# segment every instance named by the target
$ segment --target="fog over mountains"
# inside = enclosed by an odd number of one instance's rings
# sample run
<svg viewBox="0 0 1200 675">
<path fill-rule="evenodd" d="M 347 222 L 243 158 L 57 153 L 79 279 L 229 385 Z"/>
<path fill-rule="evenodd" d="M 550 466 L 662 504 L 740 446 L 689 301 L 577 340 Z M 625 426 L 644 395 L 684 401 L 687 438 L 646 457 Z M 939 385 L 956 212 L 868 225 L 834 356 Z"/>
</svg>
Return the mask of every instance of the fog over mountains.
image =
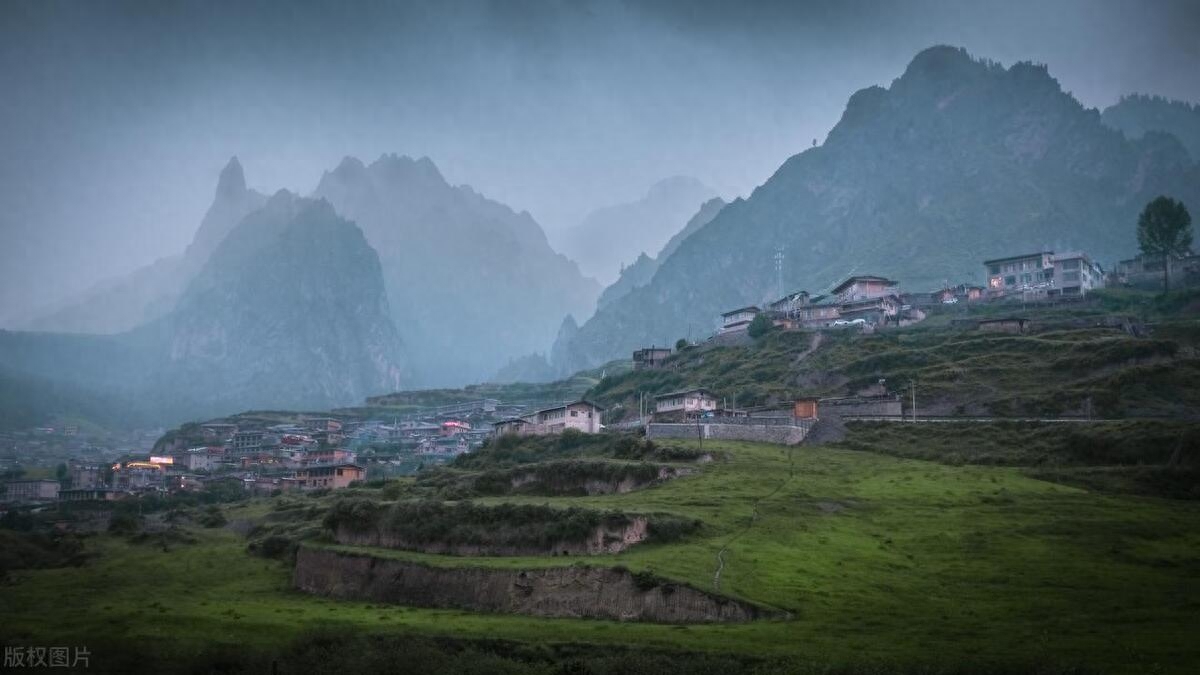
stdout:
<svg viewBox="0 0 1200 675">
<path fill-rule="evenodd" d="M 632 264 L 641 254 L 655 255 L 679 229 L 680 225 L 696 212 L 698 205 L 717 196 L 714 191 L 697 179 L 686 176 L 673 176 L 657 182 L 639 200 L 600 208 L 587 215 L 580 224 L 555 234 L 554 240 L 562 252 L 577 262 L 584 274 L 595 278 L 607 285 L 615 282 L 624 266 Z"/>
<path fill-rule="evenodd" d="M 1102 115 L 1064 92 L 1045 66 L 1019 62 L 1007 68 L 948 46 L 920 52 L 890 87 L 866 87 L 853 95 L 825 143 L 795 154 L 747 198 L 725 203 L 695 179 L 673 177 L 656 184 L 642 200 L 597 211 L 578 228 L 576 254 L 601 270 L 615 264 L 616 280 L 604 290 L 568 256 L 555 250 L 534 217 L 447 181 L 431 159 L 386 154 L 368 164 L 349 156 L 321 176 L 310 198 L 282 190 L 270 198 L 249 188 L 236 157 L 222 170 L 211 205 L 187 250 L 96 288 L 35 320 L 32 333 L 0 332 L 0 390 L 37 389 L 40 400 L 77 402 L 101 395 L 150 416 L 176 418 L 256 407 L 349 405 L 390 390 L 497 380 L 545 380 L 627 356 L 634 348 L 711 334 L 720 311 L 776 297 L 775 253 L 784 250 L 783 290 L 825 291 L 850 273 L 894 276 L 909 290 L 930 290 L 945 282 L 980 281 L 982 259 L 1034 250 L 1080 248 L 1108 263 L 1135 253 L 1134 222 L 1146 200 L 1163 193 L 1200 204 L 1200 166 L 1180 139 L 1194 139 L 1195 108 L 1158 99 L 1128 97 Z"/>
<path fill-rule="evenodd" d="M 669 344 L 681 337 L 707 337 L 721 311 L 778 297 L 773 255 L 781 246 L 785 252 L 784 290 L 825 291 L 850 274 L 871 273 L 894 277 L 911 290 L 930 290 L 946 282 L 982 281 L 981 262 L 987 258 L 1047 249 L 1083 249 L 1107 264 L 1136 253 L 1135 226 L 1138 211 L 1154 196 L 1168 193 L 1190 204 L 1200 203 L 1200 167 L 1175 136 L 1153 130 L 1131 139 L 1102 123 L 1099 111 L 1086 109 L 1051 76 L 1046 66 L 1018 62 L 1010 67 L 972 57 L 963 49 L 941 46 L 921 51 L 889 88 L 871 87 L 855 92 L 825 143 L 791 157 L 747 199 L 734 200 L 660 263 L 650 282 L 605 306 L 553 353 L 570 355 L 564 369 L 592 366 L 649 344 Z"/>
</svg>

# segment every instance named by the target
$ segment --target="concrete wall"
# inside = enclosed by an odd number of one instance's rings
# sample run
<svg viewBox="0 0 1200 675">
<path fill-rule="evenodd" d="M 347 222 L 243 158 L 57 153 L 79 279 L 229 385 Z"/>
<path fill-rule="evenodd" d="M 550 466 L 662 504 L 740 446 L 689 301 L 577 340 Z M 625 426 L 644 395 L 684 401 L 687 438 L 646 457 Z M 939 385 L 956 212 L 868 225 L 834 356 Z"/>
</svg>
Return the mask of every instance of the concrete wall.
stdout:
<svg viewBox="0 0 1200 675">
<path fill-rule="evenodd" d="M 901 399 L 897 396 L 884 398 L 857 398 L 825 399 L 818 402 L 819 417 L 884 417 L 891 416 L 900 417 L 902 413 L 902 404 Z"/>
<path fill-rule="evenodd" d="M 688 424 L 652 423 L 647 425 L 647 438 L 652 439 L 674 438 L 699 439 L 739 440 L 792 445 L 802 442 L 811 424 L 779 424 L 744 422 L 735 423 L 714 423 Z"/>
</svg>

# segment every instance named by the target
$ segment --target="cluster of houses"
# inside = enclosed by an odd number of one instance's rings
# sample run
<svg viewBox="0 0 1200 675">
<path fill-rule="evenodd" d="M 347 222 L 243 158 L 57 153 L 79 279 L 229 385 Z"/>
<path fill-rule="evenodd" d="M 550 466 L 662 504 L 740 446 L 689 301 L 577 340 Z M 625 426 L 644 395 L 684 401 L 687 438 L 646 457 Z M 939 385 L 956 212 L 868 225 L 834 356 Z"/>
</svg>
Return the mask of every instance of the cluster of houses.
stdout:
<svg viewBox="0 0 1200 675">
<path fill-rule="evenodd" d="M 777 326 L 786 329 L 822 329 L 854 326 L 871 327 L 888 325 L 901 326 L 924 320 L 929 307 L 962 303 L 1015 301 L 1032 302 L 1082 298 L 1093 289 L 1102 288 L 1110 281 L 1125 283 L 1135 275 L 1142 282 L 1148 275 L 1141 257 L 1122 262 L 1117 269 L 1125 271 L 1125 277 L 1110 276 L 1087 253 L 1043 251 L 983 261 L 985 285 L 961 284 L 927 292 L 902 292 L 898 282 L 881 276 L 857 275 L 845 279 L 828 293 L 815 295 L 804 291 L 793 292 L 763 306 L 745 306 L 723 313 L 717 336 L 745 331 L 757 316 L 765 315 Z M 635 352 L 634 368 L 656 368 L 669 355 L 671 350 L 652 348 Z M 1191 269 L 1185 264 L 1178 264 L 1180 270 Z M 1161 263 L 1156 269 L 1161 280 Z"/>
</svg>

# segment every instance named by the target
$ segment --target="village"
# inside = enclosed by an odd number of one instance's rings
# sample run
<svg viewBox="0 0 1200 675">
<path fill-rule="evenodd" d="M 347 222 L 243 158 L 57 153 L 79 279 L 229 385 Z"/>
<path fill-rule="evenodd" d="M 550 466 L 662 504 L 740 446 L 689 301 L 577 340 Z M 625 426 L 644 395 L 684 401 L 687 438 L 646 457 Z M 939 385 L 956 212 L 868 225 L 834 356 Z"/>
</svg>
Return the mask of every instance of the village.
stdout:
<svg viewBox="0 0 1200 675">
<path fill-rule="evenodd" d="M 7 479 L 0 497 L 5 505 L 113 501 L 141 495 L 198 492 L 217 484 L 238 486 L 251 496 L 342 489 L 367 480 L 414 474 L 423 467 L 441 465 L 495 437 L 638 431 L 650 438 L 749 440 L 789 445 L 801 442 L 821 419 L 899 419 L 916 414 L 916 402 L 881 382 L 843 397 L 804 398 L 749 408 L 703 387 L 648 393 L 635 410 L 614 415 L 587 399 L 516 403 L 484 398 L 408 410 L 389 419 L 348 413 L 296 416 L 288 422 L 246 415 L 188 425 L 160 437 L 149 451 L 116 453 L 74 440 L 76 426 L 37 429 L 9 442 L 41 456 L 41 462 L 61 460 L 55 476 L 23 477 L 17 452 L 2 461 Z M 928 292 L 904 292 L 897 281 L 871 274 L 849 276 L 823 295 L 798 290 L 760 306 L 743 306 L 723 313 L 716 331 L 703 343 L 634 350 L 627 367 L 634 371 L 662 369 L 678 348 L 745 344 L 757 323 L 782 331 L 856 330 L 866 333 L 898 329 L 923 322 L 931 312 L 978 306 L 1012 308 L 1013 312 L 953 321 L 962 328 L 1022 334 L 1031 330 L 1032 321 L 1020 313 L 1023 308 L 1082 301 L 1094 290 L 1108 286 L 1152 288 L 1162 283 L 1162 263 L 1139 256 L 1119 263 L 1108 273 L 1086 253 L 1045 251 L 982 261 L 985 285 L 960 284 Z M 1172 263 L 1170 280 L 1179 287 L 1200 282 L 1200 256 L 1190 256 Z"/>
</svg>

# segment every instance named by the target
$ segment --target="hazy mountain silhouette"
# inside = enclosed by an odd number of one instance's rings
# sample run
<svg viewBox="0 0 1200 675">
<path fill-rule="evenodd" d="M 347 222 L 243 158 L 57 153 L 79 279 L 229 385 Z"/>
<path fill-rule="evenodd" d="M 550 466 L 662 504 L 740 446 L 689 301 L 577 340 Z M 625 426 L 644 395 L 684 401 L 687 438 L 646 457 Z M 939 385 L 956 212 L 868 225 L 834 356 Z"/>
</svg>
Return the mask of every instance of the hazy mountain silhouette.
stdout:
<svg viewBox="0 0 1200 675">
<path fill-rule="evenodd" d="M 235 156 L 221 172 L 213 201 L 202 221 L 193 241 L 183 253 L 163 258 L 123 276 L 103 282 L 30 322 L 28 329 L 43 331 L 106 334 L 119 333 L 164 315 L 172 309 L 180 294 L 228 232 L 245 216 L 263 205 L 266 196 L 246 187 L 243 169 Z"/>
<path fill-rule="evenodd" d="M 1104 123 L 1123 132 L 1128 138 L 1139 139 L 1148 132 L 1157 131 L 1174 135 L 1185 147 L 1194 161 L 1200 161 L 1200 105 L 1154 96 L 1135 94 L 1122 97 L 1118 103 L 1105 109 L 1101 115 Z"/>
<path fill-rule="evenodd" d="M 550 347 L 564 314 L 589 315 L 600 289 L 596 282 L 583 276 L 575 264 L 551 248 L 542 229 L 527 212 L 518 213 L 463 186 L 448 185 L 432 161 L 387 154 L 369 165 L 351 157 L 323 176 L 314 194 L 329 200 L 340 213 L 356 221 L 379 254 L 393 318 L 413 359 L 422 385 L 452 385 L 481 380 L 510 359 Z"/>
<path fill-rule="evenodd" d="M 633 202 L 600 208 L 587 215 L 580 224 L 554 237 L 560 251 L 578 263 L 583 273 L 609 285 L 616 280 L 623 265 L 631 263 L 642 253 L 652 254 L 660 250 L 702 203 L 716 196 L 714 191 L 695 178 L 684 176 L 674 176 L 660 181 L 653 185 L 644 196 Z"/>
<path fill-rule="evenodd" d="M 1010 67 L 971 58 L 964 50 L 941 46 L 921 51 L 889 88 L 873 86 L 856 92 L 824 144 L 791 157 L 748 198 L 726 205 L 711 222 L 686 238 L 646 284 L 602 308 L 581 327 L 568 350 L 590 366 L 648 344 L 669 344 L 681 336 L 704 337 L 714 330 L 720 311 L 773 298 L 778 292 L 773 258 L 778 247 L 785 248 L 784 289 L 826 290 L 851 273 L 875 273 L 897 278 L 909 289 L 929 290 L 947 281 L 983 281 L 982 259 L 1048 248 L 1086 250 L 1099 260 L 1111 262 L 1136 253 L 1135 224 L 1138 211 L 1155 195 L 1168 194 L 1200 206 L 1200 169 L 1175 137 L 1153 132 L 1132 140 L 1101 123 L 1099 112 L 1083 108 L 1041 65 L 1020 62 Z"/>
</svg>

